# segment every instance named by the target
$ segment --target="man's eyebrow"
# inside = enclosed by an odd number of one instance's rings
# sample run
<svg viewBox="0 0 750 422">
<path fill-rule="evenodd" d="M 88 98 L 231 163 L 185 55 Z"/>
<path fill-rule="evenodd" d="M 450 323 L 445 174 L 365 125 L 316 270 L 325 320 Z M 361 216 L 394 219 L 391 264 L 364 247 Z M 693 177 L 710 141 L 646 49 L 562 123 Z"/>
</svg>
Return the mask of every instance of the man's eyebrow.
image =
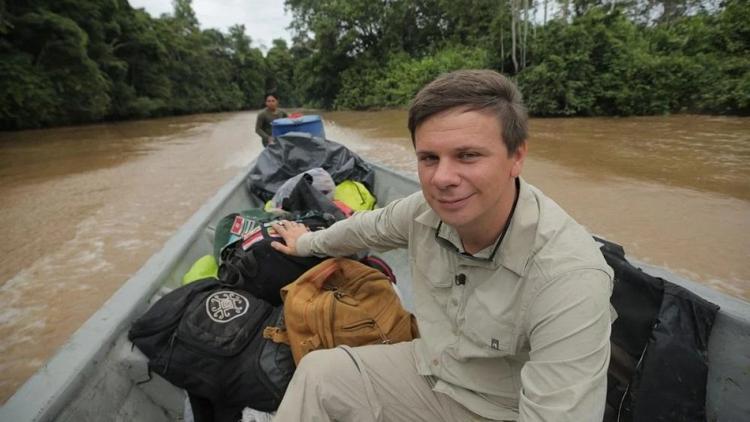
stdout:
<svg viewBox="0 0 750 422">
<path fill-rule="evenodd" d="M 478 146 L 466 145 L 450 149 L 450 153 L 460 153 L 468 151 L 477 151 L 481 152 L 487 150 L 487 148 L 483 146 Z M 436 153 L 431 150 L 415 150 L 416 155 L 421 155 L 430 154 L 435 155 Z"/>
<path fill-rule="evenodd" d="M 481 152 L 489 149 L 483 146 L 476 146 L 468 145 L 466 146 L 461 146 L 454 149 L 455 152 L 459 153 L 469 151 L 477 151 Z"/>
</svg>

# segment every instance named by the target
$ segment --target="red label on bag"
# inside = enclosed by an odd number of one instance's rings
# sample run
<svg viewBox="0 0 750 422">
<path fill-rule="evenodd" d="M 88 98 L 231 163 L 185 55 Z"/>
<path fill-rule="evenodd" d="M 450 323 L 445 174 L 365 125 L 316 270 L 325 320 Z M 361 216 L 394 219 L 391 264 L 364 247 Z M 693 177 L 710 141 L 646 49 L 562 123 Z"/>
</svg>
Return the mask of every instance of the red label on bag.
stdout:
<svg viewBox="0 0 750 422">
<path fill-rule="evenodd" d="M 242 246 L 243 250 L 247 250 L 254 244 L 263 239 L 263 234 L 260 227 L 258 227 L 243 236 Z"/>
<path fill-rule="evenodd" d="M 230 230 L 230 234 L 241 235 L 242 233 L 245 221 L 244 217 L 237 215 L 239 216 L 236 216 Z"/>
</svg>

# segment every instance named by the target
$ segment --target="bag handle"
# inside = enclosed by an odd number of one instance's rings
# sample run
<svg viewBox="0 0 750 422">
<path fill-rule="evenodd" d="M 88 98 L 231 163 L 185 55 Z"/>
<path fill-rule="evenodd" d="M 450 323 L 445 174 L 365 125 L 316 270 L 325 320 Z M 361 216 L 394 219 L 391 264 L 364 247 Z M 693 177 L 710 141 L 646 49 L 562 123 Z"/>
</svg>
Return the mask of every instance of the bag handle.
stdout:
<svg viewBox="0 0 750 422">
<path fill-rule="evenodd" d="M 322 289 L 327 279 L 329 278 L 340 268 L 339 259 L 333 258 L 324 261 L 316 266 L 314 271 L 312 271 L 304 281 L 313 283 L 318 289 Z"/>
</svg>

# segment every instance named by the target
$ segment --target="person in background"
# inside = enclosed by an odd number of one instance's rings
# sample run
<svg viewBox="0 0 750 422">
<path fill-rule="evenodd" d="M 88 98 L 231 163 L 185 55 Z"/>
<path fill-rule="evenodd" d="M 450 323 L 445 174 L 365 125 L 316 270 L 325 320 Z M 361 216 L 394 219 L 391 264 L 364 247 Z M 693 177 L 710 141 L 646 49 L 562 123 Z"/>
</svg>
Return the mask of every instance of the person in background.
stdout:
<svg viewBox="0 0 750 422">
<path fill-rule="evenodd" d="M 411 269 L 413 306 L 421 338 L 393 345 L 347 346 L 311 352 L 301 360 L 276 415 L 275 421 L 525 421 L 602 421 L 605 406 L 611 325 L 615 314 L 609 303 L 614 277 L 591 235 L 548 197 L 520 177 L 527 151 L 527 114 L 515 83 L 496 72 L 487 70 L 463 70 L 442 75 L 418 92 L 410 106 L 408 124 L 416 154 L 420 191 L 377 210 L 360 212 L 321 231 L 309 232 L 302 224 L 286 222 L 274 225 L 286 243 L 272 243 L 277 250 L 294 255 L 345 256 L 364 249 L 383 250 L 407 247 Z"/>
<path fill-rule="evenodd" d="M 278 96 L 274 93 L 270 93 L 265 96 L 265 104 L 266 108 L 258 114 L 256 122 L 255 131 L 260 137 L 264 148 L 269 144 L 273 142 L 271 122 L 276 119 L 287 117 L 287 113 L 279 108 Z"/>
</svg>

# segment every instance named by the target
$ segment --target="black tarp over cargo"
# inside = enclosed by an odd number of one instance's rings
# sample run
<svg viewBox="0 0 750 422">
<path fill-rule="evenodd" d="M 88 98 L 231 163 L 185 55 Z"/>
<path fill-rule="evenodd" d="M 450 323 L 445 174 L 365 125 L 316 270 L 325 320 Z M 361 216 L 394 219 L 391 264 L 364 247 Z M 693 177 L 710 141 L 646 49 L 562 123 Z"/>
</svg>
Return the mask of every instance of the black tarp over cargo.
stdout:
<svg viewBox="0 0 750 422">
<path fill-rule="evenodd" d="M 621 246 L 598 239 L 602 244 L 602 254 L 615 273 L 615 282 L 611 302 L 619 314 L 612 326 L 612 357 L 608 373 L 608 388 L 605 421 L 635 422 L 656 421 L 705 422 L 706 418 L 705 400 L 708 369 L 707 352 L 709 338 L 718 307 L 687 290 L 661 278 L 651 276 L 628 262 Z"/>
<path fill-rule="evenodd" d="M 248 190 L 265 201 L 271 199 L 273 195 L 286 180 L 302 172 L 318 167 L 325 169 L 332 177 L 335 183 L 339 184 L 345 180 L 355 180 L 363 183 L 370 191 L 374 191 L 374 172 L 370 166 L 357 155 L 341 144 L 303 133 L 295 132 L 278 138 L 259 154 L 255 165 L 251 170 L 246 181 Z"/>
</svg>

